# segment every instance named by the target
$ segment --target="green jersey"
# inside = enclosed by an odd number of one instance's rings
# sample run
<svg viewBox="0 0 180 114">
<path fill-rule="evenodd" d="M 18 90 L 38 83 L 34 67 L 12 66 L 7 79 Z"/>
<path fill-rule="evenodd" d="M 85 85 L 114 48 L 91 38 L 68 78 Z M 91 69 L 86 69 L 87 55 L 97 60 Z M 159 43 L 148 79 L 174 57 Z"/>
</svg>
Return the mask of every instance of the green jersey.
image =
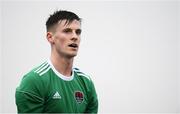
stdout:
<svg viewBox="0 0 180 114">
<path fill-rule="evenodd" d="M 72 74 L 70 77 L 64 76 L 57 71 L 52 64 L 50 60 L 48 60 L 39 66 L 35 68 L 25 75 L 22 80 L 20 85 L 18 87 L 17 86 L 15 98 L 16 96 L 16 102 L 18 113 L 23 113 L 27 112 L 32 113 L 97 113 L 98 109 L 98 101 L 97 96 L 94 85 L 92 81 L 89 76 L 81 72 L 80 71 L 79 69 L 75 68 L 72 69 Z"/>
</svg>

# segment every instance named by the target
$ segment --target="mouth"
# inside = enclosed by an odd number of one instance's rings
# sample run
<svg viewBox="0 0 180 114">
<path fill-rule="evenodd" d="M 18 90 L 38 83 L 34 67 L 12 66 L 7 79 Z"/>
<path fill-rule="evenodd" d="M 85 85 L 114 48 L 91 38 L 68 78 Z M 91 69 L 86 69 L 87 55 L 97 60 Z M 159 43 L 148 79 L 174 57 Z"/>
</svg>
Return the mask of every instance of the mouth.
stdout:
<svg viewBox="0 0 180 114">
<path fill-rule="evenodd" d="M 75 43 L 73 43 L 67 46 L 74 48 L 78 48 L 78 45 Z"/>
</svg>

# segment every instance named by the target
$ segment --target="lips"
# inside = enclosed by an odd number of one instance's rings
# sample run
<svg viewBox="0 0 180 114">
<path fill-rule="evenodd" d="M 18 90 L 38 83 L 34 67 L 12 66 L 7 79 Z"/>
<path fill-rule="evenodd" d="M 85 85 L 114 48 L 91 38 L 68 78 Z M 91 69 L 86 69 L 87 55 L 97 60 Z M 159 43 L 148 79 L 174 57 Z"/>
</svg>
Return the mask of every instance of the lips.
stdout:
<svg viewBox="0 0 180 114">
<path fill-rule="evenodd" d="M 67 46 L 71 47 L 76 48 L 79 46 L 77 44 L 73 43 Z"/>
</svg>

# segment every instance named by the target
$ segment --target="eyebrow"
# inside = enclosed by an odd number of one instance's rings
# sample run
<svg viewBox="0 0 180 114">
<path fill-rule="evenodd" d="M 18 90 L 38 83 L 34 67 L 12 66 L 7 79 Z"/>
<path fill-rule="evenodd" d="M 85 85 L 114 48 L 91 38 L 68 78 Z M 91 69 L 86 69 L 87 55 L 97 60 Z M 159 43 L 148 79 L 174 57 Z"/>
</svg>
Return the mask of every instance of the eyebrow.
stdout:
<svg viewBox="0 0 180 114">
<path fill-rule="evenodd" d="M 74 30 L 70 28 L 69 28 L 65 28 L 62 30 Z M 74 29 L 77 31 L 83 31 L 80 29 Z"/>
</svg>

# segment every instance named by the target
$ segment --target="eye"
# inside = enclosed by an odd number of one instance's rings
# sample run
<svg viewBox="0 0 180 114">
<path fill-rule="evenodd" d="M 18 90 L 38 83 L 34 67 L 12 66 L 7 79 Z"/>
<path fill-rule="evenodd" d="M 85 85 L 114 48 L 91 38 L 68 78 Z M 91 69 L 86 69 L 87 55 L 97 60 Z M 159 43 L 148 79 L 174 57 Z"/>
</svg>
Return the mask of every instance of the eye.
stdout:
<svg viewBox="0 0 180 114">
<path fill-rule="evenodd" d="M 72 32 L 72 30 L 68 28 L 67 28 L 63 30 L 64 33 L 68 33 Z"/>
<path fill-rule="evenodd" d="M 76 30 L 76 34 L 79 35 L 81 34 L 81 29 L 77 29 L 79 30 Z"/>
</svg>

